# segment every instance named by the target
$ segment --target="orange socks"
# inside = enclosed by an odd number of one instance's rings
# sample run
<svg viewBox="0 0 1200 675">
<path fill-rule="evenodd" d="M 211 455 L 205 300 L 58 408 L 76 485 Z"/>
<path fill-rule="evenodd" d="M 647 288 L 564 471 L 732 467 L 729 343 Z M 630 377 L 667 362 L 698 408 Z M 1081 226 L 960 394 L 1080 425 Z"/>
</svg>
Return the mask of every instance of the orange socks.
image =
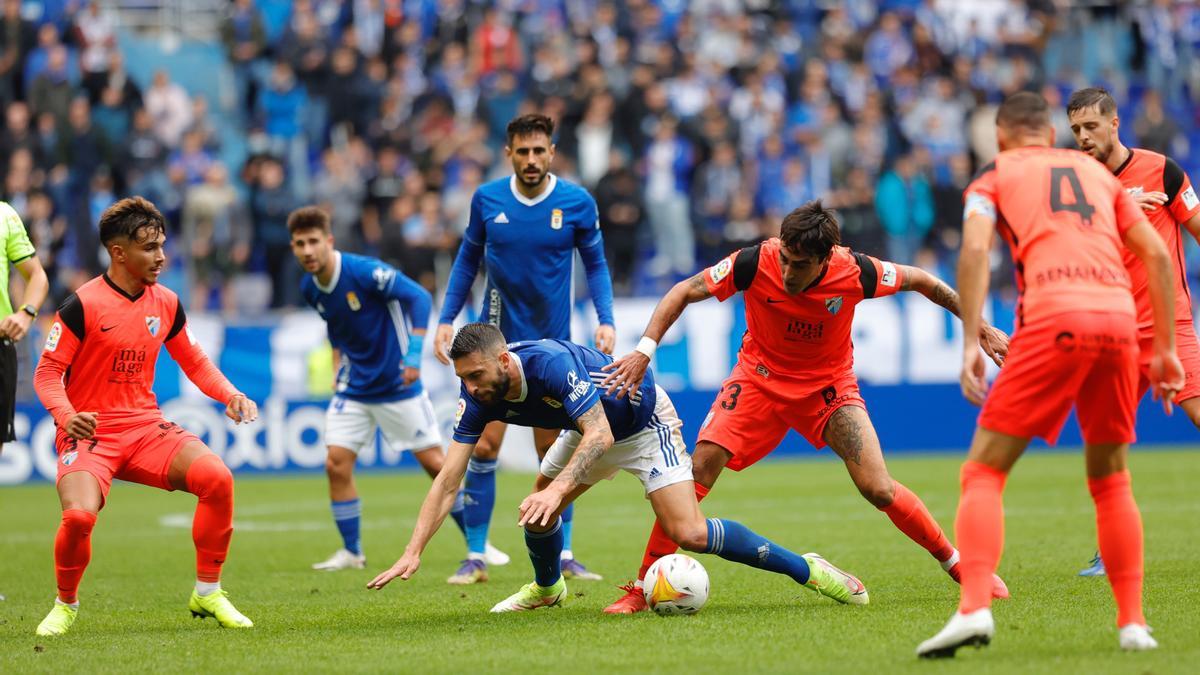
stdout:
<svg viewBox="0 0 1200 675">
<path fill-rule="evenodd" d="M 197 555 L 197 579 L 202 582 L 219 582 L 221 565 L 225 562 L 232 533 L 233 499 L 233 480 L 231 472 L 216 454 L 207 454 L 196 459 L 189 468 L 185 477 L 188 491 L 196 495 L 199 499 L 194 517 L 192 533 Z"/>
<path fill-rule="evenodd" d="M 897 481 L 894 481 L 894 497 L 892 503 L 878 510 L 884 512 L 898 529 L 915 542 L 924 548 L 940 562 L 948 561 L 953 554 L 954 548 L 945 535 L 942 529 L 933 518 L 919 497 Z"/>
<path fill-rule="evenodd" d="M 1143 529 L 1140 513 L 1132 494 L 1130 473 L 1126 470 L 1101 478 L 1088 478 L 1088 487 L 1095 505 L 1099 546 L 1118 609 L 1117 626 L 1132 624 L 1146 625 L 1142 607 L 1143 565 Z"/>
<path fill-rule="evenodd" d="M 77 592 L 81 578 L 90 560 L 91 554 L 91 533 L 97 520 L 96 514 L 76 509 L 68 509 L 63 512 L 61 522 L 55 538 L 55 562 L 58 597 L 63 603 L 71 604 L 77 602 Z"/>
<path fill-rule="evenodd" d="M 960 554 L 961 596 L 959 612 L 966 613 L 989 607 L 992 599 L 993 575 L 998 566 L 1003 548 L 1004 522 L 1002 496 L 1007 474 L 979 462 L 966 461 L 961 468 L 961 494 L 955 525 L 956 538 Z"/>
<path fill-rule="evenodd" d="M 644 555 L 643 561 L 638 573 L 638 580 L 644 579 L 646 572 L 653 563 L 660 558 L 673 553 L 678 550 L 678 546 L 666 533 L 656 518 Z M 695 491 L 698 502 L 703 500 L 711 489 L 698 483 L 694 483 Z"/>
</svg>

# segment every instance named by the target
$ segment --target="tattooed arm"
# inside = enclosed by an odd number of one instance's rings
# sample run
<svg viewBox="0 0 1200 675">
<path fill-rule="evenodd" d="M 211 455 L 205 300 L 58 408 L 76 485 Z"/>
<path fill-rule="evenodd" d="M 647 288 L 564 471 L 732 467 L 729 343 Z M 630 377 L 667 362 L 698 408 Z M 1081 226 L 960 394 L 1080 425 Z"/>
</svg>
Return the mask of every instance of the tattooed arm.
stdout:
<svg viewBox="0 0 1200 675">
<path fill-rule="evenodd" d="M 601 402 L 597 402 L 575 420 L 582 433 L 582 438 L 566 467 L 546 488 L 527 497 L 519 507 L 520 516 L 519 525 L 549 526 L 564 497 L 581 485 L 597 462 L 613 445 L 614 439 Z"/>
<path fill-rule="evenodd" d="M 962 315 L 959 295 L 953 288 L 937 277 L 919 268 L 910 266 L 899 266 L 902 273 L 901 291 L 914 291 L 923 295 L 932 302 L 942 307 L 961 319 Z M 1008 335 L 981 319 L 979 331 L 979 342 L 984 351 L 998 366 L 1002 366 L 1008 350 Z"/>
</svg>

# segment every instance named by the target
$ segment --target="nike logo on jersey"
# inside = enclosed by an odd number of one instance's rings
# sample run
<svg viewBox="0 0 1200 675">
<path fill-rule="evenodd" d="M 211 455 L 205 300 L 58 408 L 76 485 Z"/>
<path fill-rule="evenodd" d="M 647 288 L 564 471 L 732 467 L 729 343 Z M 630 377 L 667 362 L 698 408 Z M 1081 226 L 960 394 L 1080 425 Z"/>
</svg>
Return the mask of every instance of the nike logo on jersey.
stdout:
<svg viewBox="0 0 1200 675">
<path fill-rule="evenodd" d="M 505 224 L 510 223 L 505 213 L 501 212 L 494 220 L 495 223 L 501 223 Z"/>
<path fill-rule="evenodd" d="M 101 327 L 101 332 L 107 332 L 111 330 L 116 327 L 114 324 L 113 326 Z"/>
<path fill-rule="evenodd" d="M 520 415 L 518 414 L 521 414 L 516 411 L 512 410 L 508 410 L 505 417 L 508 418 L 514 417 Z"/>
<path fill-rule="evenodd" d="M 784 300 L 778 300 L 771 298 L 767 298 L 768 305 L 769 304 L 776 304 L 784 302 Z"/>
</svg>

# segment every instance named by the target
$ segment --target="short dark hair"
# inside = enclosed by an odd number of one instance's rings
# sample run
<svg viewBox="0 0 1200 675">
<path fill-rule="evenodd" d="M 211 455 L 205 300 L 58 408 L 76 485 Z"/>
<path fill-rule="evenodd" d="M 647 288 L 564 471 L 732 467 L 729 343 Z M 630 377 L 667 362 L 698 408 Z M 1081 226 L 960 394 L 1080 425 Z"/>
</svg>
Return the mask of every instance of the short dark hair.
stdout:
<svg viewBox="0 0 1200 675">
<path fill-rule="evenodd" d="M 99 233 L 102 244 L 106 247 L 119 238 L 126 238 L 136 242 L 165 232 L 165 219 L 157 207 L 150 201 L 140 196 L 133 196 L 118 201 L 106 209 L 101 216 L 99 223 Z"/>
<path fill-rule="evenodd" d="M 510 147 L 515 137 L 540 133 L 545 134 L 549 139 L 553 139 L 555 124 L 553 120 L 547 116 L 535 113 L 531 113 L 516 117 L 509 122 L 506 129 L 507 143 Z"/>
<path fill-rule="evenodd" d="M 1116 114 L 1117 108 L 1115 100 L 1107 90 L 1101 87 L 1089 87 L 1072 92 L 1067 105 L 1067 112 L 1069 116 L 1079 111 L 1095 107 L 1101 115 L 1110 116 Z"/>
<path fill-rule="evenodd" d="M 506 344 L 505 339 L 499 328 L 492 324 L 481 322 L 465 324 L 457 333 L 454 338 L 449 353 L 450 360 L 455 360 L 474 353 L 489 353 L 502 351 Z"/>
<path fill-rule="evenodd" d="M 317 229 L 328 235 L 331 231 L 329 214 L 318 206 L 304 206 L 293 211 L 288 215 L 287 224 L 289 235 L 294 235 L 298 232 Z"/>
<path fill-rule="evenodd" d="M 824 260 L 828 257 L 834 246 L 840 244 L 840 227 L 834 212 L 824 207 L 820 198 L 806 203 L 790 212 L 782 221 L 780 233 L 780 241 L 785 248 Z"/>
<path fill-rule="evenodd" d="M 1049 104 L 1041 94 L 1033 92 L 1023 91 L 1008 96 L 998 108 L 996 116 L 996 125 L 1008 129 L 1020 128 L 1030 130 L 1041 130 L 1051 126 L 1050 111 Z"/>
</svg>

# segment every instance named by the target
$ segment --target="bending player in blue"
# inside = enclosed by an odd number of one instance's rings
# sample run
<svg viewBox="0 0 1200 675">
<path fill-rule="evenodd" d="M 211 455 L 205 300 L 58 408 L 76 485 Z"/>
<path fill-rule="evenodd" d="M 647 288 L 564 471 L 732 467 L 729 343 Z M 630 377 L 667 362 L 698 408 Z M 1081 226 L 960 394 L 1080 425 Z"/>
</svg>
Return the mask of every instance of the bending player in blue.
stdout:
<svg viewBox="0 0 1200 675">
<path fill-rule="evenodd" d="M 818 593 L 848 604 L 868 604 L 868 593 L 861 582 L 814 553 L 797 555 L 732 520 L 704 517 L 695 496 L 690 461 L 682 435 L 682 425 L 666 392 L 655 385 L 651 372 L 631 396 L 619 399 L 596 388 L 613 358 L 593 349 L 558 340 L 543 340 L 506 345 L 502 333 L 492 324 L 476 323 L 465 325 L 454 339 L 450 354 L 462 383 L 458 421 L 442 472 L 437 476 L 421 508 L 414 531 L 401 559 L 367 585 L 378 590 L 397 577 L 408 579 L 419 569 L 421 552 L 450 511 L 474 447 L 489 422 L 503 418 L 516 425 L 566 430 L 543 460 L 535 491 L 520 504 L 520 519 L 534 572 L 534 581 L 492 607 L 492 612 L 522 611 L 560 604 L 567 594 L 560 556 L 564 546 L 561 513 L 591 486 L 624 470 L 640 478 L 654 512 L 668 534 L 682 548 L 782 574 Z"/>
<path fill-rule="evenodd" d="M 302 296 L 327 322 L 328 337 L 339 357 L 335 394 L 326 413 L 327 470 L 333 516 L 344 545 L 328 559 L 312 566 L 320 570 L 362 569 L 366 565 L 360 537 L 361 504 L 352 474 L 359 450 L 375 441 L 377 427 L 382 429 L 386 441 L 396 450 L 410 449 L 428 475 L 437 476 L 444 462 L 441 437 L 431 403 L 419 380 L 422 349 L 432 305 L 430 294 L 402 273 L 376 259 L 338 252 L 335 248 L 328 214 L 311 205 L 290 213 L 288 224 L 294 255 L 307 273 L 301 283 Z M 454 519 L 462 526 L 461 506 L 455 509 Z"/>
<path fill-rule="evenodd" d="M 514 118 L 508 125 L 505 152 L 512 164 L 514 175 L 479 186 L 472 198 L 469 224 L 451 273 L 435 339 L 435 356 L 449 366 L 447 354 L 453 334 L 452 326 L 483 262 L 487 281 L 481 319 L 499 327 L 504 335 L 513 341 L 549 338 L 570 340 L 574 250 L 579 250 L 598 317 L 595 347 L 610 355 L 614 344 L 611 280 L 604 256 L 596 202 L 585 190 L 548 172 L 554 157 L 554 122 L 546 116 L 531 114 Z M 483 558 L 494 501 L 496 459 L 507 427 L 504 421 L 495 421 L 483 432 L 467 470 L 464 488 L 465 522 L 470 553 L 456 574 L 447 580 L 453 584 L 469 584 L 487 580 L 487 567 Z M 572 508 L 564 511 L 565 542 L 563 568 L 566 578 L 599 580 L 600 576 L 590 572 L 572 556 Z M 535 446 L 540 460 L 557 438 L 558 430 L 533 428 Z"/>
</svg>

